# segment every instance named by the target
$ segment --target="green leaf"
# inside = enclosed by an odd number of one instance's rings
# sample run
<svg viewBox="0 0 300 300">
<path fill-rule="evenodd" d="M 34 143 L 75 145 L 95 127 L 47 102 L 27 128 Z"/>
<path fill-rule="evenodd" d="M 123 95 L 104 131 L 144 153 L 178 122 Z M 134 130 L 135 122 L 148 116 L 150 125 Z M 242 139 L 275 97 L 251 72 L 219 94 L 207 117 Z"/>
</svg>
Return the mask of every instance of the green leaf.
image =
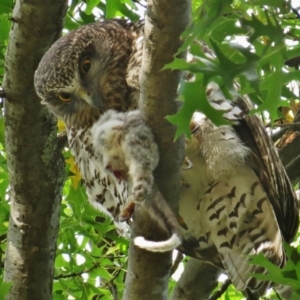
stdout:
<svg viewBox="0 0 300 300">
<path fill-rule="evenodd" d="M 0 7 L 0 14 L 7 14 L 11 12 L 12 10 L 12 1 L 10 0 L 1 0 Z"/>
<path fill-rule="evenodd" d="M 98 273 L 97 271 L 98 275 L 107 280 L 110 280 L 111 279 L 111 275 L 109 274 L 105 268 L 101 267 L 97 269 Z"/>
<path fill-rule="evenodd" d="M 4 130 L 4 119 L 3 117 L 2 119 L 0 115 L 0 144 L 5 145 Z"/>
<path fill-rule="evenodd" d="M 129 8 L 126 4 L 126 2 L 118 0 L 108 0 L 110 1 L 106 1 L 106 18 L 113 18 L 117 16 L 125 16 L 132 20 L 136 20 L 139 19 L 139 16 L 130 9 Z"/>
<path fill-rule="evenodd" d="M 182 35 L 185 40 L 184 44 L 180 48 L 178 51 L 179 52 L 185 51 L 192 42 L 197 39 L 202 39 L 206 34 L 212 30 L 211 26 L 212 27 L 216 21 L 223 16 L 223 14 L 230 10 L 230 6 L 232 5 L 233 0 L 225 0 L 221 1 L 217 0 L 203 0 L 202 4 L 197 12 L 198 17 L 195 21 L 193 25 L 186 29 Z"/>
<path fill-rule="evenodd" d="M 187 137 L 191 137 L 190 130 L 190 121 L 194 111 L 200 111 L 204 113 L 214 124 L 218 125 L 225 124 L 230 124 L 223 117 L 224 112 L 215 110 L 209 103 L 206 97 L 206 86 L 202 80 L 197 80 L 193 82 L 189 82 L 181 81 L 181 94 L 184 99 L 183 105 L 179 111 L 179 112 L 172 116 L 168 116 L 167 119 L 170 122 L 178 126 L 176 132 L 175 139 L 177 139 L 181 134 L 185 134 Z"/>
<path fill-rule="evenodd" d="M 221 50 L 218 44 L 211 39 L 211 43 L 214 49 L 218 59 L 220 63 L 219 70 L 219 76 L 221 76 L 225 84 L 229 90 L 234 89 L 233 84 L 235 78 L 238 74 L 245 76 L 249 83 L 254 88 L 257 93 L 259 93 L 258 85 L 259 79 L 257 69 L 257 63 L 259 59 L 258 55 L 253 54 L 250 49 L 247 49 L 237 45 L 231 45 L 234 49 L 240 52 L 247 60 L 243 63 L 236 63 L 230 60 Z"/>
<path fill-rule="evenodd" d="M 86 6 L 85 13 L 88 15 L 90 15 L 95 7 L 99 4 L 101 0 L 86 0 Z M 108 2 L 110 2 L 109 0 Z"/>
<path fill-rule="evenodd" d="M 6 19 L 0 19 L 0 42 L 8 40 L 10 28 L 10 24 L 11 22 Z"/>
<path fill-rule="evenodd" d="M 1 276 L 0 291 L 0 300 L 5 300 L 6 297 L 9 292 L 10 289 L 12 285 L 12 282 L 3 282 L 3 276 Z"/>
<path fill-rule="evenodd" d="M 263 267 L 267 269 L 269 274 L 265 275 L 261 274 L 252 274 L 253 277 L 263 280 L 266 280 L 285 285 L 289 286 L 295 291 L 300 291 L 300 269 L 299 271 L 300 263 L 300 253 L 294 248 L 287 244 L 285 244 L 286 253 L 288 258 L 286 264 L 284 268 L 280 268 L 276 266 L 272 263 L 265 257 L 261 254 L 251 257 L 251 264 L 255 264 Z M 298 300 L 300 295 L 298 294 Z"/>
<path fill-rule="evenodd" d="M 250 20 L 246 19 L 241 19 L 241 24 L 244 26 L 248 26 L 253 27 L 254 31 L 250 37 L 249 40 L 250 44 L 251 43 L 256 39 L 261 36 L 268 36 L 273 42 L 278 43 L 282 41 L 284 37 L 284 34 L 282 29 L 275 17 L 273 15 L 273 22 L 271 19 L 269 13 L 265 10 L 265 14 L 267 22 L 266 24 L 259 20 L 257 16 L 253 14 L 251 19 Z"/>
<path fill-rule="evenodd" d="M 284 0 L 252 0 L 252 5 L 259 6 L 268 6 L 275 7 L 276 9 L 280 8 L 282 12 L 286 13 L 290 7 L 289 2 Z"/>
<path fill-rule="evenodd" d="M 84 23 L 85 24 L 94 23 L 95 21 L 95 16 L 92 14 L 88 14 L 83 11 L 80 10 L 79 13 L 81 18 Z"/>
<path fill-rule="evenodd" d="M 108 18 L 112 18 L 116 16 L 116 13 L 119 9 L 120 4 L 121 4 L 119 0 L 111 0 L 107 2 L 107 7 L 106 5 L 107 9 L 106 16 Z"/>
<path fill-rule="evenodd" d="M 263 84 L 268 92 L 267 97 L 263 103 L 255 110 L 255 112 L 262 111 L 267 109 L 270 114 L 270 116 L 272 120 L 276 119 L 277 115 L 277 110 L 280 105 L 281 99 L 281 94 L 284 83 L 285 83 L 284 78 L 284 72 L 283 74 L 282 69 L 284 62 L 284 60 L 280 52 L 276 55 L 275 66 L 274 64 L 275 69 L 272 73 L 264 78 Z"/>
</svg>

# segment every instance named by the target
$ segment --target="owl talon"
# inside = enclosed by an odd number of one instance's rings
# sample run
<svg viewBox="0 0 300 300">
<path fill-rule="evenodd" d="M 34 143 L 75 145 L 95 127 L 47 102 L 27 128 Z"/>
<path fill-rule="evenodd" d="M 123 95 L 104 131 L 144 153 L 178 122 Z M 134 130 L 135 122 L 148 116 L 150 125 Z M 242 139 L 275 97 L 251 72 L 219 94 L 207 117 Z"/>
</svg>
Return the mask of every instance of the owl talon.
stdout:
<svg viewBox="0 0 300 300">
<path fill-rule="evenodd" d="M 182 169 L 186 170 L 191 169 L 193 167 L 193 163 L 187 158 L 189 157 L 185 157 L 185 158 L 184 162 L 187 166 Z"/>
<path fill-rule="evenodd" d="M 177 220 L 181 227 L 185 229 L 186 230 L 188 230 L 188 226 L 186 224 L 182 216 L 180 215 L 178 215 L 177 218 Z"/>
<path fill-rule="evenodd" d="M 119 221 L 122 222 L 129 220 L 132 216 L 134 212 L 135 207 L 135 203 L 132 201 L 127 204 L 127 205 L 124 209 L 119 216 Z"/>
<path fill-rule="evenodd" d="M 199 247 L 199 242 L 197 238 L 190 234 L 186 234 L 184 237 L 183 243 L 181 243 L 185 246 L 184 247 L 190 248 L 190 249 Z"/>
</svg>

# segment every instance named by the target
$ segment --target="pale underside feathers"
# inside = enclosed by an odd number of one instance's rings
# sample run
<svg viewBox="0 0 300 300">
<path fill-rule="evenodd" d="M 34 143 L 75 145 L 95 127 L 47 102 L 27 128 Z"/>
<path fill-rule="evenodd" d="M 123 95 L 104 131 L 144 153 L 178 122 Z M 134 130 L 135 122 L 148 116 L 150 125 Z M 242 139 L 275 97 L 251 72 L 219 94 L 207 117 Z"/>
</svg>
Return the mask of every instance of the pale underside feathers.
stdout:
<svg viewBox="0 0 300 300">
<path fill-rule="evenodd" d="M 126 22 L 122 20 L 112 20 L 85 26 L 64 36 L 55 43 L 43 57 L 35 74 L 35 87 L 44 104 L 57 116 L 66 122 L 70 150 L 75 158 L 82 175 L 89 201 L 92 205 L 112 218 L 120 232 L 126 235 L 130 229 L 126 220 L 132 216 L 135 205 L 144 205 L 150 214 L 171 237 L 165 241 L 149 241 L 137 236 L 134 241 L 137 246 L 152 251 L 169 251 L 177 247 L 186 254 L 205 261 L 225 270 L 236 288 L 246 294 L 258 298 L 273 284 L 250 277 L 251 273 L 265 273 L 265 269 L 249 264 L 249 255 L 261 253 L 277 266 L 285 266 L 284 241 L 291 242 L 297 231 L 299 220 L 296 196 L 275 148 L 260 119 L 254 115 L 248 115 L 249 109 L 248 101 L 239 97 L 232 101 L 226 99 L 218 85 L 213 82 L 208 84 L 206 94 L 210 103 L 215 109 L 223 111 L 224 118 L 232 122 L 231 126 L 216 126 L 200 112 L 195 112 L 191 121 L 192 140 L 186 139 L 186 158 L 182 167 L 182 183 L 179 206 L 179 215 L 185 222 L 183 229 L 155 185 L 153 174 L 159 160 L 158 149 L 151 132 L 139 115 L 138 108 L 139 88 L 143 42 L 143 24 Z"/>
</svg>

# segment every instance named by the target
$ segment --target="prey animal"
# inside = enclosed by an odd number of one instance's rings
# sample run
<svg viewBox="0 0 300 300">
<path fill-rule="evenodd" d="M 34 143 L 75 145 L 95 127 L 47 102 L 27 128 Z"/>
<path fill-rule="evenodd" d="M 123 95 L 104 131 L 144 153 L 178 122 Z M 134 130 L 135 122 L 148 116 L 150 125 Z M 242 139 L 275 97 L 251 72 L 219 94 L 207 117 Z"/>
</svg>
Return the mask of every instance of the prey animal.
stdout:
<svg viewBox="0 0 300 300">
<path fill-rule="evenodd" d="M 172 233 L 168 240 L 158 242 L 146 240 L 142 237 L 136 237 L 134 241 L 137 246 L 150 249 L 155 252 L 163 252 L 172 250 L 182 243 L 183 239 L 180 225 L 172 211 L 154 184 L 153 172 L 159 161 L 158 149 L 150 130 L 142 119 L 138 110 L 125 113 L 108 110 L 88 130 L 80 131 L 75 134 L 72 130 L 68 132 L 68 137 L 71 151 L 75 158 L 83 177 L 88 197 L 93 206 L 112 217 L 117 227 L 126 231 L 127 224 L 123 222 L 132 216 L 136 204 L 145 206 L 150 215 L 163 227 Z M 116 199 L 121 199 L 117 203 Z"/>
</svg>

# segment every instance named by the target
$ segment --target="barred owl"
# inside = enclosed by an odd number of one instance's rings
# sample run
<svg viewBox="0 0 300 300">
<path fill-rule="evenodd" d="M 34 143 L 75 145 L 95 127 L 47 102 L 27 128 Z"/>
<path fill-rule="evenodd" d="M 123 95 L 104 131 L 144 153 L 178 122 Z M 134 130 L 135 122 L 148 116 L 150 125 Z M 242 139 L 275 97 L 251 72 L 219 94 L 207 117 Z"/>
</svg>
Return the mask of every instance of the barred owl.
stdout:
<svg viewBox="0 0 300 300">
<path fill-rule="evenodd" d="M 264 294 L 270 283 L 259 281 L 249 276 L 250 273 L 266 272 L 259 267 L 248 264 L 249 260 L 248 255 L 262 253 L 277 266 L 285 265 L 285 254 L 282 245 L 283 241 L 290 242 L 294 237 L 298 227 L 298 206 L 293 189 L 274 147 L 259 118 L 253 115 L 247 115 L 248 107 L 242 99 L 231 102 L 227 101 L 217 85 L 211 82 L 207 90 L 207 96 L 212 106 L 224 111 L 224 117 L 232 121 L 234 125 L 217 127 L 200 112 L 196 112 L 191 121 L 192 140 L 186 140 L 186 158 L 182 168 L 182 188 L 179 213 L 185 221 L 188 228 L 188 233 L 196 239 L 193 243 L 184 243 L 178 248 L 190 256 L 204 260 L 226 271 L 237 289 L 258 297 Z M 119 20 L 111 20 L 84 26 L 62 37 L 52 46 L 42 59 L 35 74 L 35 85 L 37 93 L 53 113 L 65 121 L 67 128 L 70 146 L 83 174 L 87 190 L 105 190 L 109 185 L 108 177 L 91 163 L 93 155 L 93 141 L 84 134 L 95 126 L 101 115 L 110 108 L 123 112 L 137 108 L 139 93 L 139 75 L 141 63 L 143 23 L 129 23 Z M 108 213 L 116 220 L 120 213 L 120 207 L 126 203 L 128 195 L 116 183 L 111 189 L 110 195 L 99 199 L 89 196 L 89 200 L 93 203 L 100 202 L 102 210 L 106 208 Z M 139 246 L 154 252 L 153 245 L 141 242 Z M 120 227 L 125 225 L 115 222 Z"/>
</svg>

